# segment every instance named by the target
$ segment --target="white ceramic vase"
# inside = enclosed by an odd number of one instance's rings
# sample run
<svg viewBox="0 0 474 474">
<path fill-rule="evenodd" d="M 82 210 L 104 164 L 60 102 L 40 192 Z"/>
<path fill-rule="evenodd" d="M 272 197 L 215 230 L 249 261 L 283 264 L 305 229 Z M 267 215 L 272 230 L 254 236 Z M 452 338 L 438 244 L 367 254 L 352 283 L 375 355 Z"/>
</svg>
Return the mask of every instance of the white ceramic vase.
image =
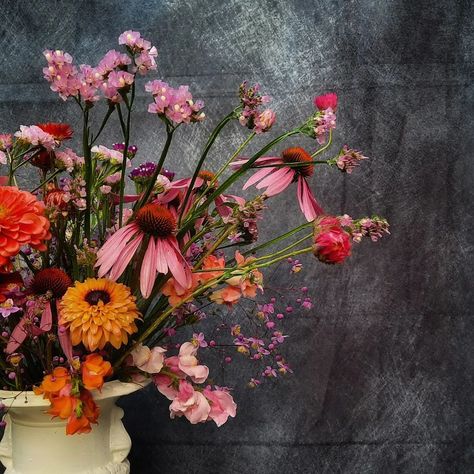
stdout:
<svg viewBox="0 0 474 474">
<path fill-rule="evenodd" d="M 123 383 L 119 381 L 112 381 L 104 384 L 101 392 L 93 391 L 94 399 L 100 408 L 100 418 L 89 434 L 66 435 L 65 431 L 66 421 L 56 418 L 51 421 L 51 416 L 45 413 L 49 406 L 49 401 L 31 392 L 22 392 L 0 391 L 0 397 L 8 409 L 5 432 L 0 444 L 0 460 L 6 469 L 5 474 L 129 474 L 130 468 L 127 457 L 131 447 L 131 440 L 122 423 L 123 410 L 115 404 L 119 397 L 135 392 L 144 386 L 134 383 Z"/>
</svg>

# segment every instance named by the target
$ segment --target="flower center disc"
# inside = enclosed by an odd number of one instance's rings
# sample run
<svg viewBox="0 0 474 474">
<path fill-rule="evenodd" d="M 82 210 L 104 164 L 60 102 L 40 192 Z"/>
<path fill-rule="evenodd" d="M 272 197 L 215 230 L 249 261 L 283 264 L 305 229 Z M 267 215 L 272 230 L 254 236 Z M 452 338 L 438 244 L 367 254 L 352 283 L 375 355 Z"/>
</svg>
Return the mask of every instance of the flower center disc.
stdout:
<svg viewBox="0 0 474 474">
<path fill-rule="evenodd" d="M 174 217 L 170 211 L 166 207 L 156 204 L 147 204 L 138 211 L 136 217 L 136 221 L 142 231 L 156 237 L 168 237 L 172 235 L 176 227 L 176 222 Z"/>
<path fill-rule="evenodd" d="M 90 305 L 94 306 L 98 304 L 100 300 L 101 301 L 105 304 L 109 303 L 110 301 L 110 296 L 108 292 L 101 290 L 93 290 L 89 292 L 88 292 L 85 298 L 85 299 Z"/>
<path fill-rule="evenodd" d="M 67 290 L 73 283 L 70 277 L 63 271 L 57 268 L 51 268 L 42 270 L 36 274 L 33 280 L 31 288 L 36 295 L 44 295 L 50 290 L 55 298 L 59 298 L 63 296 Z"/>
<path fill-rule="evenodd" d="M 303 148 L 299 147 L 294 147 L 286 149 L 282 153 L 282 158 L 285 163 L 311 163 L 313 160 L 310 154 L 306 152 Z M 309 164 L 305 166 L 292 167 L 295 171 L 305 177 L 311 177 L 314 171 L 314 164 Z"/>
</svg>

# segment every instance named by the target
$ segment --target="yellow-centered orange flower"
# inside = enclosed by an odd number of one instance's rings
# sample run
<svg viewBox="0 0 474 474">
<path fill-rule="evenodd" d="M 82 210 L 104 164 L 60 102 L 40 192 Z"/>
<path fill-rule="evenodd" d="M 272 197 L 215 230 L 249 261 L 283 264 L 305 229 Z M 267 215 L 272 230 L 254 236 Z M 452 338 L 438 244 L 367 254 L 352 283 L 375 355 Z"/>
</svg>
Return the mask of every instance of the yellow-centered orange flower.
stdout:
<svg viewBox="0 0 474 474">
<path fill-rule="evenodd" d="M 22 245 L 29 245 L 34 248 L 40 250 L 45 250 L 46 248 L 44 241 L 50 239 L 51 235 L 49 231 L 50 224 L 44 213 L 44 204 L 36 199 L 36 197 L 27 191 L 22 191 L 15 187 L 11 186 L 0 186 L 0 268 L 8 266 L 10 261 L 10 257 L 17 255 Z"/>
<path fill-rule="evenodd" d="M 135 297 L 131 295 L 130 289 L 124 285 L 104 278 L 100 279 L 88 278 L 83 283 L 77 282 L 67 290 L 60 303 L 60 314 L 59 323 L 70 329 L 72 345 L 83 344 L 87 350 L 92 351 L 103 348 L 108 342 L 117 349 L 128 342 L 128 336 L 138 331 L 135 322 L 139 316 L 139 312 L 135 303 Z"/>
</svg>

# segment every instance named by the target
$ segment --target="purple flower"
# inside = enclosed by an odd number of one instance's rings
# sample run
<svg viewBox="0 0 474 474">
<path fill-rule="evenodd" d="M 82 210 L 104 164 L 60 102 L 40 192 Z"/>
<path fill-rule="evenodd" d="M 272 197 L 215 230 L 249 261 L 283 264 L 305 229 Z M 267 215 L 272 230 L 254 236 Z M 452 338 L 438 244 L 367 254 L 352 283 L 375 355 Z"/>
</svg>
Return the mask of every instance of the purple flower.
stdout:
<svg viewBox="0 0 474 474">
<path fill-rule="evenodd" d="M 6 301 L 1 304 L 0 305 L 0 314 L 4 317 L 2 318 L 6 318 L 11 315 L 9 314 L 15 313 L 22 310 L 20 308 L 16 306 L 15 306 L 12 299 L 7 299 Z"/>
</svg>

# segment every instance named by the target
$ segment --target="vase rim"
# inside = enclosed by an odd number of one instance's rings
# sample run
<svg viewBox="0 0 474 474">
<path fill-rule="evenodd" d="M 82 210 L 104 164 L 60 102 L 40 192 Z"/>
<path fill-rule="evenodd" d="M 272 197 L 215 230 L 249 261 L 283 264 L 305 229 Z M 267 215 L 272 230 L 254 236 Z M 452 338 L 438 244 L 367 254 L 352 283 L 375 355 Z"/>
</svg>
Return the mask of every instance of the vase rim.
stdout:
<svg viewBox="0 0 474 474">
<path fill-rule="evenodd" d="M 5 404 L 7 408 L 45 407 L 49 406 L 50 402 L 41 395 L 37 395 L 32 391 L 18 391 L 0 390 L 0 401 Z M 111 398 L 116 398 L 133 393 L 147 386 L 152 381 L 148 379 L 142 382 L 122 382 L 118 380 L 109 381 L 104 384 L 101 390 L 91 390 L 94 400 L 103 400 Z"/>
</svg>

